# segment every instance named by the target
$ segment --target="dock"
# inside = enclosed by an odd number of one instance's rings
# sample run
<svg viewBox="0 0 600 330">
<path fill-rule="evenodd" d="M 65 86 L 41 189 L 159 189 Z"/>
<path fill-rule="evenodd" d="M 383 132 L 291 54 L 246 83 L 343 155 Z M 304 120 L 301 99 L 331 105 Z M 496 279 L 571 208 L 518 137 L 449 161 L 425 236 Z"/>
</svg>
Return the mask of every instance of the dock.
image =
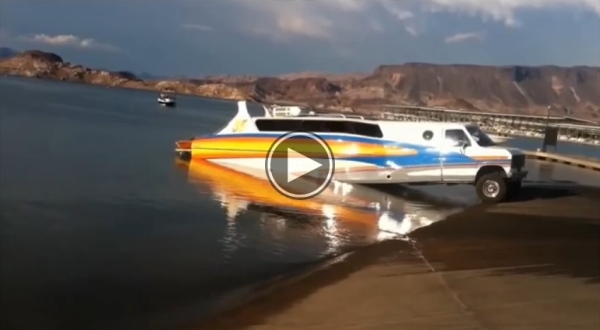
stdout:
<svg viewBox="0 0 600 330">
<path fill-rule="evenodd" d="M 527 157 L 529 158 L 547 161 L 565 164 L 579 167 L 597 171 L 600 171 L 600 159 L 585 158 L 576 156 L 567 155 L 563 155 L 538 151 L 533 151 L 523 150 Z"/>
<path fill-rule="evenodd" d="M 551 116 L 549 111 L 547 116 L 539 115 L 525 115 L 451 109 L 440 107 L 427 107 L 392 105 L 382 105 L 379 114 L 381 118 L 393 120 L 420 121 L 463 122 L 475 122 L 485 131 L 501 135 L 510 135 L 543 138 L 546 127 L 558 127 L 558 140 L 585 144 L 600 145 L 600 127 L 598 123 L 569 116 Z"/>
</svg>

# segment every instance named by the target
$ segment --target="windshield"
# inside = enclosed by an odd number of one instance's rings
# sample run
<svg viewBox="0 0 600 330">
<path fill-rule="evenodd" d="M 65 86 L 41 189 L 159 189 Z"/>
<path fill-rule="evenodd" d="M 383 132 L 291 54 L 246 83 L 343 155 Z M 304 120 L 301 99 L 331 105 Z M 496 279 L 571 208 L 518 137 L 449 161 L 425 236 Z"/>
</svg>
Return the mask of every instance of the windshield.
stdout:
<svg viewBox="0 0 600 330">
<path fill-rule="evenodd" d="M 482 147 L 494 146 L 496 145 L 490 137 L 477 126 L 473 125 L 468 125 L 466 128 L 478 145 Z"/>
</svg>

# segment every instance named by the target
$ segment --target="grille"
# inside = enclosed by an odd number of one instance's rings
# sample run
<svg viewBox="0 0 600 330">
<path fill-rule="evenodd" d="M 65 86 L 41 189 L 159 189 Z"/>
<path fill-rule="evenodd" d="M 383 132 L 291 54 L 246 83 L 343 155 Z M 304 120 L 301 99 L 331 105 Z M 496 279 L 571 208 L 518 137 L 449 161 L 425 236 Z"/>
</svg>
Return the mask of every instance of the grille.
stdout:
<svg viewBox="0 0 600 330">
<path fill-rule="evenodd" d="M 513 155 L 512 157 L 511 164 L 511 168 L 521 168 L 525 166 L 525 155 Z"/>
</svg>

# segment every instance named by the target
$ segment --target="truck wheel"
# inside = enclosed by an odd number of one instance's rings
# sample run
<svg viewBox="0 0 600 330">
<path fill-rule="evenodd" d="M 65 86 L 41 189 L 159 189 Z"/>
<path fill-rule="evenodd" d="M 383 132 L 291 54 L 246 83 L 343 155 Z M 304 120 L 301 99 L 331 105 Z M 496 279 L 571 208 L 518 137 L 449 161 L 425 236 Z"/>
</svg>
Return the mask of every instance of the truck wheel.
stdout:
<svg viewBox="0 0 600 330">
<path fill-rule="evenodd" d="M 506 197 L 507 189 L 507 183 L 504 177 L 498 173 L 489 173 L 491 174 L 482 175 L 477 181 L 475 185 L 477 194 L 480 200 L 484 203 L 488 204 L 501 202 Z"/>
</svg>

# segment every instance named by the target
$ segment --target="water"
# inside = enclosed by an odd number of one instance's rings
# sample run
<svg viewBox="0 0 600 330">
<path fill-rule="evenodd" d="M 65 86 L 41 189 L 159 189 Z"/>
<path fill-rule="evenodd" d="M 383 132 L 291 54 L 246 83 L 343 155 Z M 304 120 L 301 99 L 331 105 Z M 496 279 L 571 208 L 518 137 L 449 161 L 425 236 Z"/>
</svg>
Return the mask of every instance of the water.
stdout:
<svg viewBox="0 0 600 330">
<path fill-rule="evenodd" d="M 364 204 L 362 208 L 346 206 L 341 202 L 310 201 L 290 204 L 257 182 L 207 168 L 188 168 L 176 162 L 173 153 L 174 141 L 213 131 L 227 122 L 236 110 L 235 103 L 180 95 L 178 108 L 161 108 L 155 102 L 156 93 L 17 78 L 1 78 L 0 83 L 0 199 L 2 220 L 0 235 L 2 328 L 37 329 L 82 329 L 167 328 L 192 324 L 207 314 L 225 294 L 282 273 L 302 268 L 308 263 L 441 219 L 457 207 L 435 207 L 424 201 L 409 201 L 365 188 L 355 189 L 344 198 Z M 374 210 L 372 203 L 385 204 L 386 210 Z"/>
<path fill-rule="evenodd" d="M 294 202 L 284 199 L 263 182 L 215 167 L 182 164 L 173 158 L 173 141 L 213 131 L 227 122 L 236 110 L 235 103 L 180 95 L 177 109 L 159 108 L 153 92 L 119 89 L 17 78 L 0 78 L 0 256 L 1 328 L 6 329 L 128 329 L 132 328 L 163 329 L 192 325 L 204 317 L 230 293 L 276 275 L 304 268 L 307 264 L 350 249 L 402 234 L 439 220 L 473 202 L 474 194 L 471 187 L 423 188 L 439 195 L 430 198 L 409 190 L 381 192 L 365 187 L 338 185 L 330 187 L 341 199 Z M 447 196 L 461 195 L 468 188 L 467 199 L 448 202 Z"/>
<path fill-rule="evenodd" d="M 548 147 L 548 152 L 554 152 L 564 154 L 588 157 L 589 158 L 593 158 L 600 159 L 600 145 L 580 144 L 567 141 L 562 141 L 558 140 L 556 150 L 552 147 Z M 526 150 L 534 150 L 541 149 L 542 147 L 543 140 L 538 138 L 522 137 L 513 137 L 505 143 L 506 145 L 519 148 Z"/>
</svg>

